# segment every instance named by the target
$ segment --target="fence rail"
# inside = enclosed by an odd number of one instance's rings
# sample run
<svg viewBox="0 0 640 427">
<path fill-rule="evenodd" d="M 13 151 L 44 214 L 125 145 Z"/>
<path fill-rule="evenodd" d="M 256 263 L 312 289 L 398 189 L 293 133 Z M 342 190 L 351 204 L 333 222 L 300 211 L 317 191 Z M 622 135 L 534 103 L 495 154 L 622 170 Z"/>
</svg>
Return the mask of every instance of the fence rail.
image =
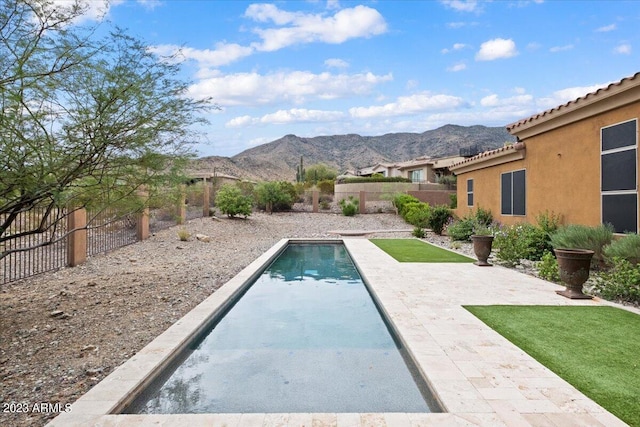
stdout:
<svg viewBox="0 0 640 427">
<path fill-rule="evenodd" d="M 109 208 L 96 213 L 88 212 L 87 235 L 87 255 L 90 256 L 105 252 L 137 242 L 137 219 L 135 214 L 129 213 L 123 213 Z"/>
</svg>

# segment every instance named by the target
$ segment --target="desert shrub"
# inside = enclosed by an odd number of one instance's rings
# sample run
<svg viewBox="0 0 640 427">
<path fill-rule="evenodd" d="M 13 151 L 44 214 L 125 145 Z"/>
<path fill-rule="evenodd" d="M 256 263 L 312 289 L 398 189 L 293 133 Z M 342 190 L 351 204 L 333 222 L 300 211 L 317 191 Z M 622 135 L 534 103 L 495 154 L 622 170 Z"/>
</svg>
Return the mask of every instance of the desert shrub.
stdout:
<svg viewBox="0 0 640 427">
<path fill-rule="evenodd" d="M 343 216 L 353 216 L 357 213 L 359 204 L 359 200 L 354 198 L 353 196 L 349 196 L 349 198 L 340 200 L 339 204 L 341 208 Z"/>
<path fill-rule="evenodd" d="M 550 237 L 551 244 L 553 248 L 582 249 L 594 250 L 593 260 L 595 264 L 603 265 L 603 249 L 606 245 L 610 244 L 613 238 L 613 226 L 610 224 L 603 224 L 599 226 L 593 227 L 577 224 L 573 224 L 567 226 L 559 227 L 556 232 L 552 233 Z"/>
<path fill-rule="evenodd" d="M 594 288 L 604 299 L 628 302 L 636 304 L 640 304 L 640 265 L 634 265 L 625 259 L 619 258 L 613 258 L 613 266 L 609 271 L 601 273 L 597 278 Z"/>
<path fill-rule="evenodd" d="M 475 220 L 477 223 L 482 225 L 489 226 L 493 223 L 493 217 L 491 211 L 478 206 L 477 210 L 473 216 Z"/>
<path fill-rule="evenodd" d="M 318 190 L 323 194 L 334 194 L 334 188 L 335 188 L 333 180 L 322 180 L 317 183 Z"/>
<path fill-rule="evenodd" d="M 286 182 L 264 182 L 257 185 L 255 191 L 257 208 L 264 209 L 268 212 L 290 210 L 294 201 L 296 196 L 296 192 L 293 184 Z"/>
<path fill-rule="evenodd" d="M 544 231 L 549 234 L 555 233 L 560 226 L 562 222 L 562 216 L 549 211 L 545 211 L 536 216 L 536 221 L 538 226 Z"/>
<path fill-rule="evenodd" d="M 518 265 L 522 259 L 536 261 L 540 261 L 545 252 L 550 252 L 552 249 L 550 245 L 548 235 L 542 228 L 526 223 L 500 227 L 495 234 L 494 246 L 498 251 L 496 258 L 508 265 Z"/>
<path fill-rule="evenodd" d="M 411 203 L 420 203 L 420 201 L 415 197 L 404 193 L 400 193 L 395 195 L 392 201 L 393 206 L 395 207 L 399 215 L 404 216 L 403 213 L 406 204 Z"/>
<path fill-rule="evenodd" d="M 435 234 L 441 235 L 446 225 L 451 217 L 451 210 L 445 205 L 439 205 L 432 208 L 430 214 L 428 222 L 428 226 L 432 229 Z"/>
<path fill-rule="evenodd" d="M 431 208 L 427 203 L 417 202 L 411 202 L 404 205 L 403 209 L 403 213 L 402 218 L 408 223 L 417 227 L 424 228 L 428 227 L 429 222 L 430 218 Z"/>
<path fill-rule="evenodd" d="M 252 210 L 252 204 L 253 200 L 251 196 L 244 195 L 239 187 L 234 185 L 224 184 L 216 194 L 216 207 L 224 214 L 231 218 L 242 214 L 245 218 L 251 214 Z"/>
<path fill-rule="evenodd" d="M 412 232 L 412 235 L 415 237 L 419 238 L 423 238 L 425 237 L 425 233 L 424 229 L 420 227 L 416 227 Z"/>
<path fill-rule="evenodd" d="M 474 231 L 474 226 L 475 222 L 473 218 L 462 218 L 450 224 L 447 228 L 447 234 L 452 240 L 457 241 L 470 241 L 471 236 Z"/>
<path fill-rule="evenodd" d="M 455 193 L 451 193 L 453 194 L 449 194 L 450 204 L 449 202 L 449 207 L 452 209 L 456 209 L 457 207 L 458 202 L 457 201 L 457 194 Z"/>
<path fill-rule="evenodd" d="M 548 281 L 559 283 L 560 281 L 559 269 L 557 261 L 555 257 L 552 252 L 546 251 L 542 256 L 540 261 L 538 265 L 538 273 L 540 277 Z"/>
<path fill-rule="evenodd" d="M 637 234 L 627 234 L 623 237 L 612 241 L 610 245 L 604 247 L 603 253 L 607 261 L 613 261 L 614 258 L 621 258 L 626 260 L 635 265 L 640 263 L 640 236 Z"/>
<path fill-rule="evenodd" d="M 180 241 L 188 241 L 191 236 L 191 235 L 186 229 L 182 228 L 183 229 L 178 230 L 177 235 Z"/>
</svg>

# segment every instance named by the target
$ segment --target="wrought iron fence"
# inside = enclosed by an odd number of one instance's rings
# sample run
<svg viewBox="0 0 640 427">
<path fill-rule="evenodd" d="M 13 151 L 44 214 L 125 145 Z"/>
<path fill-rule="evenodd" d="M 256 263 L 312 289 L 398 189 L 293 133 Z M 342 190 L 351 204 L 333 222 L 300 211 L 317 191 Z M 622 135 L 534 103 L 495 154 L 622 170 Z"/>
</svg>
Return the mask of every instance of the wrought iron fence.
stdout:
<svg viewBox="0 0 640 427">
<path fill-rule="evenodd" d="M 111 250 L 137 242 L 137 216 L 133 213 L 127 213 L 111 208 L 107 208 L 97 212 L 88 212 L 87 217 L 87 255 L 90 256 Z"/>
<path fill-rule="evenodd" d="M 0 284 L 3 284 L 61 268 L 66 264 L 67 256 L 67 224 L 65 218 L 66 212 L 62 209 L 54 209 L 47 214 L 46 208 L 38 207 L 25 212 L 21 212 L 3 236 L 10 238 L 0 244 L 0 252 L 3 256 L 0 260 Z M 8 215 L 3 213 L 0 217 L 0 222 L 4 222 Z M 41 229 L 45 232 L 37 233 L 27 233 L 35 229 Z M 21 233 L 26 233 L 23 237 L 16 237 Z"/>
</svg>

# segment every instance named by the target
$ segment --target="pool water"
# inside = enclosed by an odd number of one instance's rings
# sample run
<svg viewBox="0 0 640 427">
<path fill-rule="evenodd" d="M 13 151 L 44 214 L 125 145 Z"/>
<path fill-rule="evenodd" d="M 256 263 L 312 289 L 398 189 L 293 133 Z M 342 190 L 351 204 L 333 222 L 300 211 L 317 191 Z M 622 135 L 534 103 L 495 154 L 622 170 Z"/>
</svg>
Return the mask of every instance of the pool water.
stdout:
<svg viewBox="0 0 640 427">
<path fill-rule="evenodd" d="M 343 245 L 339 244 L 290 244 L 224 316 L 181 357 L 182 362 L 174 370 L 163 375 L 124 412 L 131 413 L 193 413 L 390 412 L 438 412 L 422 379 L 412 374 L 389 330 Z"/>
</svg>

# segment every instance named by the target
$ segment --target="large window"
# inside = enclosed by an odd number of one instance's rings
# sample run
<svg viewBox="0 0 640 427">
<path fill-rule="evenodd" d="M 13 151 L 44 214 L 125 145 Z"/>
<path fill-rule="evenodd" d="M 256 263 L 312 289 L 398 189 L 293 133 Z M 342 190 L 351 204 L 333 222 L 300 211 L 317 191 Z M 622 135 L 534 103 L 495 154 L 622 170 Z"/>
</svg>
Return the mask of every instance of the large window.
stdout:
<svg viewBox="0 0 640 427">
<path fill-rule="evenodd" d="M 518 215 L 524 216 L 526 213 L 526 171 L 524 170 L 512 171 L 514 172 L 503 173 L 501 176 L 501 214 L 506 215 Z"/>
<path fill-rule="evenodd" d="M 637 232 L 638 213 L 637 186 L 637 119 L 606 127 L 601 129 L 601 191 L 602 223 L 612 223 L 616 232 Z"/>
<path fill-rule="evenodd" d="M 472 207 L 474 203 L 474 180 L 472 179 L 468 179 L 467 182 L 467 206 Z"/>
<path fill-rule="evenodd" d="M 421 169 L 417 170 L 413 170 L 409 172 L 410 176 L 410 178 L 414 183 L 417 182 L 422 182 L 423 180 L 423 170 Z"/>
</svg>

